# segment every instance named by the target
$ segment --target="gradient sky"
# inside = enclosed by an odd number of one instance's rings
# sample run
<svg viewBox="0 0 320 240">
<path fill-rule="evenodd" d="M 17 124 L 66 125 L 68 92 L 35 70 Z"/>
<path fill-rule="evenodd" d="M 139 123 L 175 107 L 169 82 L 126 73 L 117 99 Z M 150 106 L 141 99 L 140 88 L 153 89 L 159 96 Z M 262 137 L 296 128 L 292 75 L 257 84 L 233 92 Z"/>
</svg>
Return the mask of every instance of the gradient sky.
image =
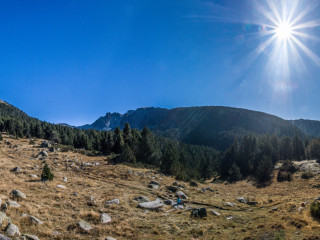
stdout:
<svg viewBox="0 0 320 240">
<path fill-rule="evenodd" d="M 1 93 L 0 98 L 14 105 L 32 116 L 49 122 L 79 125 L 92 122 L 107 112 L 121 112 L 146 106 L 168 107 L 212 105 L 240 107 L 267 112 L 288 119 L 299 118 L 320 119 L 320 66 L 314 56 L 320 55 L 319 40 L 314 38 L 320 37 L 320 30 L 317 24 L 307 30 L 312 38 L 302 41 L 313 53 L 313 59 L 304 51 L 300 51 L 301 57 L 288 67 L 293 70 L 289 80 L 284 81 L 279 74 L 279 59 L 272 55 L 272 47 L 263 50 L 260 54 L 256 54 L 257 47 L 265 41 L 265 37 L 257 37 L 264 27 L 263 20 L 254 3 L 263 1 L 227 0 L 213 1 L 183 0 L 73 0 L 1 1 L 0 16 L 0 85 Z M 320 16 L 319 6 L 311 6 L 315 10 L 307 14 L 309 20 L 319 21 Z M 302 6 L 308 4 L 313 1 L 303 1 Z"/>
</svg>

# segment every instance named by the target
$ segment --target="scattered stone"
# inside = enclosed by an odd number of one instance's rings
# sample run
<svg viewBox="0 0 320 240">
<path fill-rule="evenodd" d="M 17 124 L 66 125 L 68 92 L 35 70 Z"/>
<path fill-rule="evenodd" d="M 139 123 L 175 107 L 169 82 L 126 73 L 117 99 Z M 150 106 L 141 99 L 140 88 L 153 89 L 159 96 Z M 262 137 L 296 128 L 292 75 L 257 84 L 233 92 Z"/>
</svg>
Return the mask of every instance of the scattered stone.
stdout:
<svg viewBox="0 0 320 240">
<path fill-rule="evenodd" d="M 144 196 L 141 196 L 133 199 L 136 201 L 138 201 L 138 203 L 141 203 L 150 202 L 150 199 L 149 198 Z"/>
<path fill-rule="evenodd" d="M 134 172 L 130 169 L 129 168 L 127 172 L 130 174 L 132 174 Z"/>
<path fill-rule="evenodd" d="M 108 236 L 105 240 L 118 240 L 112 237 Z M 1 239 L 0 238 L 0 240 L 1 240 Z"/>
<path fill-rule="evenodd" d="M 149 183 L 148 188 L 154 189 L 158 189 L 159 187 L 159 185 L 150 184 Z"/>
<path fill-rule="evenodd" d="M 120 202 L 120 200 L 118 199 L 114 199 L 112 200 L 106 201 L 106 205 L 110 205 L 117 204 L 117 206 Z"/>
<path fill-rule="evenodd" d="M 50 147 L 49 151 L 51 152 L 55 152 L 56 151 L 54 147 Z"/>
<path fill-rule="evenodd" d="M 63 185 L 58 185 L 56 187 L 61 189 L 65 189 L 67 188 Z"/>
<path fill-rule="evenodd" d="M 237 200 L 238 202 L 243 203 L 247 203 L 248 202 L 247 199 L 246 199 L 243 197 L 238 197 Z"/>
<path fill-rule="evenodd" d="M 6 212 L 8 208 L 8 205 L 6 203 L 2 203 L 4 204 L 1 204 L 1 211 Z"/>
<path fill-rule="evenodd" d="M 250 205 L 257 205 L 259 203 L 255 201 L 248 201 L 247 204 Z"/>
<path fill-rule="evenodd" d="M 20 207 L 20 203 L 19 205 L 17 202 L 9 200 L 7 200 L 6 203 L 7 207 L 18 208 Z"/>
<path fill-rule="evenodd" d="M 150 181 L 150 183 L 148 184 L 152 185 L 156 185 L 160 186 L 160 183 L 156 181 Z"/>
<path fill-rule="evenodd" d="M 185 200 L 189 198 L 181 191 L 177 191 L 179 192 L 176 192 L 176 196 L 182 198 L 180 199 L 185 199 Z"/>
<path fill-rule="evenodd" d="M 14 168 L 9 171 L 16 173 L 21 173 L 22 172 L 21 168 L 17 166 L 17 167 Z"/>
<path fill-rule="evenodd" d="M 214 210 L 209 211 L 214 215 L 216 216 L 220 216 L 222 214 Z"/>
<path fill-rule="evenodd" d="M 4 220 L 5 221 L 7 219 L 7 215 L 3 212 L 0 212 L 0 226 L 2 226 Z"/>
<path fill-rule="evenodd" d="M 180 189 L 176 186 L 166 186 L 167 189 L 172 192 L 176 192 Z"/>
<path fill-rule="evenodd" d="M 179 181 L 178 183 L 177 181 L 172 184 L 174 186 L 179 186 Z"/>
<path fill-rule="evenodd" d="M 166 199 L 168 200 L 164 200 L 164 204 L 169 205 L 174 205 L 175 203 L 175 201 L 171 199 Z"/>
<path fill-rule="evenodd" d="M 88 198 L 87 205 L 90 206 L 96 206 L 97 205 L 95 200 L 94 196 L 90 195 Z"/>
<path fill-rule="evenodd" d="M 104 224 L 110 222 L 111 222 L 111 217 L 106 213 L 102 213 L 100 217 L 100 222 Z"/>
<path fill-rule="evenodd" d="M 28 234 L 23 234 L 24 237 L 28 240 L 40 240 L 37 236 Z"/>
<path fill-rule="evenodd" d="M 41 220 L 33 216 L 25 214 L 22 214 L 21 217 L 25 218 L 29 218 L 32 223 L 36 225 L 42 225 L 43 223 Z"/>
<path fill-rule="evenodd" d="M 42 141 L 42 144 L 41 142 L 40 148 L 47 148 L 51 147 L 51 143 L 50 143 L 47 141 Z"/>
<path fill-rule="evenodd" d="M 11 238 L 9 238 L 1 234 L 0 235 L 0 240 L 11 240 Z"/>
<path fill-rule="evenodd" d="M 80 195 L 76 192 L 72 192 L 74 193 L 71 195 L 78 197 Z"/>
<path fill-rule="evenodd" d="M 30 174 L 30 177 L 33 178 L 37 178 L 37 175 L 33 174 Z"/>
<path fill-rule="evenodd" d="M 68 181 L 67 177 L 63 177 L 63 181 L 66 182 Z"/>
<path fill-rule="evenodd" d="M 154 201 L 139 203 L 138 207 L 141 208 L 145 209 L 154 210 L 161 208 L 164 206 L 163 201 L 162 203 L 161 199 L 158 198 Z"/>
<path fill-rule="evenodd" d="M 214 192 L 215 190 L 214 191 L 211 187 L 207 186 L 209 187 L 204 188 L 209 191 Z"/>
<path fill-rule="evenodd" d="M 87 232 L 93 229 L 93 228 L 88 222 L 84 221 L 80 221 L 79 220 L 78 225 L 82 230 Z"/>
<path fill-rule="evenodd" d="M 190 186 L 194 187 L 198 187 L 199 186 L 197 182 L 193 181 L 191 181 L 190 184 Z"/>
<path fill-rule="evenodd" d="M 205 188 L 201 188 L 200 191 L 200 192 L 205 193 L 206 191 L 206 189 Z"/>
<path fill-rule="evenodd" d="M 12 198 L 22 199 L 26 199 L 26 195 L 22 192 L 19 190 L 14 190 L 9 194 L 13 197 Z"/>
<path fill-rule="evenodd" d="M 82 166 L 85 167 L 90 167 L 94 165 L 91 163 L 82 163 Z"/>
<path fill-rule="evenodd" d="M 235 203 L 229 202 L 225 202 L 225 206 L 233 207 L 238 205 Z"/>
<path fill-rule="evenodd" d="M 208 216 L 207 215 L 207 213 L 206 208 L 199 208 L 192 210 L 192 211 L 190 216 L 193 217 L 200 217 L 200 218 Z"/>
<path fill-rule="evenodd" d="M 96 166 L 100 166 L 100 163 L 98 162 L 94 162 L 95 167 Z"/>
<path fill-rule="evenodd" d="M 42 151 L 38 154 L 38 157 L 42 156 L 43 157 L 48 157 L 48 153 L 44 150 Z"/>
<path fill-rule="evenodd" d="M 9 236 L 14 236 L 16 235 L 20 236 L 21 234 L 18 227 L 15 225 L 11 223 L 9 223 L 5 230 L 5 234 Z"/>
</svg>

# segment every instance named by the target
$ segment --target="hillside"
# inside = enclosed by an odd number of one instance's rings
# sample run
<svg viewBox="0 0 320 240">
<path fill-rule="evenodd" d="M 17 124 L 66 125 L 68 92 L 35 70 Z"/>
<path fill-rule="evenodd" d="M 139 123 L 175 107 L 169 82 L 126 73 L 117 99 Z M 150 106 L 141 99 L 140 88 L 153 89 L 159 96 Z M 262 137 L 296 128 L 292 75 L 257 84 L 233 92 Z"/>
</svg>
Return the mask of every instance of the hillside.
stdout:
<svg viewBox="0 0 320 240">
<path fill-rule="evenodd" d="M 308 135 L 316 137 L 320 137 L 320 121 L 314 120 L 298 119 L 300 120 L 294 120 L 291 122 Z"/>
<path fill-rule="evenodd" d="M 136 207 L 139 203 L 133 199 L 142 196 L 148 197 L 151 201 L 157 198 L 175 200 L 175 193 L 169 191 L 166 186 L 172 186 L 175 180 L 169 176 L 165 176 L 154 171 L 110 164 L 106 157 L 90 157 L 74 152 L 48 152 L 48 157 L 37 158 L 39 151 L 48 149 L 38 148 L 42 141 L 36 140 L 34 145 L 30 145 L 27 139 L 16 140 L 4 135 L 4 140 L 0 145 L 0 196 L 3 203 L 12 200 L 16 201 L 21 207 L 9 207 L 5 213 L 19 229 L 22 234 L 32 234 L 41 239 L 105 239 L 110 236 L 118 240 L 127 239 L 277 239 L 316 239 L 320 233 L 320 225 L 310 217 L 309 210 L 310 201 L 318 196 L 319 176 L 309 180 L 300 179 L 301 171 L 295 174 L 292 182 L 277 183 L 275 178 L 270 186 L 263 188 L 257 188 L 249 181 L 241 181 L 235 184 L 213 183 L 209 181 L 202 183 L 197 187 L 191 187 L 187 182 L 179 182 L 180 188 L 188 197 L 185 203 L 187 208 L 182 210 L 178 210 L 169 205 L 164 205 L 159 211 L 152 211 Z M 55 178 L 52 182 L 44 182 L 39 181 L 44 160 L 50 165 Z M 207 209 L 208 216 L 200 219 L 190 217 L 190 211 L 186 209 L 204 207 Z M 25 199 L 13 199 L 9 193 L 13 190 L 19 190 L 27 195 Z M 82 231 L 77 224 L 81 221 L 85 221 L 91 225 L 92 230 Z M 250 205 L 236 201 L 237 197 L 244 197 L 251 201 L 256 201 L 258 205 Z M 101 213 L 106 213 L 111 217 L 111 221 L 106 223 L 100 223 Z M 159 182 L 160 188 L 148 188 L 151 180 Z M 8 223 L 5 217 L 0 230 L 0 234 L 5 234 L 4 230 Z M 107 201 L 119 198 L 119 204 L 108 205 Z M 15 172 L 9 171 L 18 166 L 22 170 Z M 216 216 L 211 213 L 212 209 L 222 215 Z M 237 204 L 229 207 L 228 202 Z M 34 217 L 42 222 L 33 220 L 30 216 Z"/>
<path fill-rule="evenodd" d="M 146 126 L 158 134 L 176 139 L 186 143 L 210 146 L 220 150 L 224 150 L 233 142 L 235 138 L 241 138 L 245 135 L 249 135 L 274 134 L 278 136 L 286 136 L 293 137 L 296 133 L 302 137 L 306 134 L 290 122 L 282 119 L 273 115 L 260 112 L 237 108 L 207 106 L 209 107 L 192 107 L 168 109 L 158 108 L 140 108 L 134 111 L 129 111 L 125 114 L 112 113 L 107 113 L 106 116 L 100 118 L 92 124 L 83 126 L 78 128 L 105 130 L 106 129 L 113 129 L 117 126 L 123 127 L 127 121 L 132 128 L 136 128 L 141 129 Z"/>
</svg>

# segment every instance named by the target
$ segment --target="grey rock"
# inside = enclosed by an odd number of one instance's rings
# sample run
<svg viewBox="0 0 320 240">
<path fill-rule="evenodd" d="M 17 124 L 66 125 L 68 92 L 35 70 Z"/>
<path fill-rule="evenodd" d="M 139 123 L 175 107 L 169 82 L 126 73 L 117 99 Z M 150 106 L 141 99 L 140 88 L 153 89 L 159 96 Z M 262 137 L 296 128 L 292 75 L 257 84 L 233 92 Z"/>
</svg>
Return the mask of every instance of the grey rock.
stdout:
<svg viewBox="0 0 320 240">
<path fill-rule="evenodd" d="M 175 203 L 175 201 L 171 199 L 166 199 L 168 200 L 164 200 L 164 204 L 169 205 L 174 205 Z"/>
<path fill-rule="evenodd" d="M 225 202 L 225 206 L 233 207 L 238 205 L 235 203 L 229 202 Z"/>
<path fill-rule="evenodd" d="M 102 213 L 100 217 L 100 222 L 104 224 L 110 222 L 111 222 L 111 217 L 106 213 Z"/>
<path fill-rule="evenodd" d="M 95 200 L 94 196 L 90 195 L 88 198 L 87 205 L 90 206 L 96 206 L 97 205 Z"/>
<path fill-rule="evenodd" d="M 158 189 L 159 187 L 159 185 L 150 184 L 149 183 L 148 188 L 154 189 Z"/>
<path fill-rule="evenodd" d="M 37 175 L 33 174 L 30 174 L 30 177 L 33 178 L 37 178 Z"/>
<path fill-rule="evenodd" d="M 110 205 L 117 204 L 117 206 L 120 202 L 120 200 L 118 199 L 114 199 L 112 200 L 106 201 L 106 205 Z"/>
<path fill-rule="evenodd" d="M 182 191 L 178 191 L 177 193 L 176 191 L 176 196 L 181 198 L 182 199 L 188 199 L 188 198 Z"/>
<path fill-rule="evenodd" d="M 22 214 L 22 217 L 29 218 L 32 223 L 36 225 L 42 225 L 43 223 L 41 220 L 33 216 L 25 214 Z"/>
<path fill-rule="evenodd" d="M 152 185 L 156 185 L 160 186 L 160 183 L 156 181 L 150 181 L 149 185 L 150 184 Z"/>
<path fill-rule="evenodd" d="M 149 198 L 144 196 L 141 196 L 133 199 L 139 203 L 150 202 L 150 199 Z"/>
<path fill-rule="evenodd" d="M 37 236 L 29 234 L 23 234 L 24 237 L 28 240 L 40 240 Z"/>
<path fill-rule="evenodd" d="M 0 225 L 1 227 L 3 223 L 6 219 L 7 221 L 7 216 L 4 212 L 0 212 Z"/>
<path fill-rule="evenodd" d="M 40 144 L 40 148 L 47 148 L 51 147 L 51 143 L 50 143 L 46 141 L 42 141 L 41 146 Z"/>
<path fill-rule="evenodd" d="M 247 204 L 250 205 L 257 205 L 259 203 L 255 201 L 248 201 Z"/>
<path fill-rule="evenodd" d="M 88 222 L 84 221 L 80 221 L 79 220 L 78 225 L 80 228 L 81 229 L 84 231 L 87 231 L 85 232 L 92 230 L 93 228 Z"/>
<path fill-rule="evenodd" d="M 190 217 L 191 215 L 191 217 L 195 217 L 202 218 L 207 216 L 207 213 L 206 208 L 199 208 L 192 210 Z"/>
<path fill-rule="evenodd" d="M 68 178 L 67 177 L 63 177 L 63 181 L 66 182 L 68 181 Z"/>
<path fill-rule="evenodd" d="M 14 168 L 9 171 L 16 173 L 21 173 L 22 172 L 21 168 L 17 166 L 17 167 Z"/>
<path fill-rule="evenodd" d="M 7 200 L 6 203 L 8 207 L 17 208 L 21 207 L 19 206 L 21 205 L 17 203 L 17 202 L 9 200 Z"/>
<path fill-rule="evenodd" d="M 8 205 L 6 203 L 2 203 L 4 204 L 1 204 L 1 211 L 6 212 L 8 208 Z"/>
<path fill-rule="evenodd" d="M 48 157 L 48 153 L 44 150 L 42 151 L 38 154 L 38 157 L 42 156 L 43 157 Z"/>
<path fill-rule="evenodd" d="M 176 192 L 180 189 L 176 186 L 166 186 L 167 189 L 172 192 Z"/>
<path fill-rule="evenodd" d="M 56 187 L 61 189 L 65 189 L 67 188 L 63 185 L 58 185 Z"/>
<path fill-rule="evenodd" d="M 162 200 L 157 198 L 155 201 L 154 201 L 139 203 L 138 207 L 141 208 L 151 210 L 155 210 L 163 207 L 164 205 L 165 204 L 161 201 Z"/>
<path fill-rule="evenodd" d="M 10 194 L 13 198 L 20 199 L 26 199 L 26 195 L 22 192 L 19 190 L 13 190 Z"/>
<path fill-rule="evenodd" d="M 214 210 L 209 211 L 214 215 L 216 216 L 220 216 L 222 214 Z"/>
<path fill-rule="evenodd" d="M 105 240 L 118 240 L 112 237 L 108 236 Z M 1 240 L 1 239 L 0 238 L 0 240 Z"/>
<path fill-rule="evenodd" d="M 179 181 L 178 183 L 177 181 L 172 184 L 174 186 L 179 186 Z"/>
<path fill-rule="evenodd" d="M 248 202 L 247 199 L 246 199 L 243 197 L 238 197 L 237 200 L 238 202 L 243 203 L 247 203 Z"/>
<path fill-rule="evenodd" d="M 0 240 L 11 240 L 11 238 L 9 238 L 1 234 L 0 235 Z"/>
<path fill-rule="evenodd" d="M 12 237 L 13 236 L 17 235 L 20 236 L 21 234 L 18 227 L 15 225 L 11 223 L 9 223 L 5 230 L 5 234 Z"/>
</svg>

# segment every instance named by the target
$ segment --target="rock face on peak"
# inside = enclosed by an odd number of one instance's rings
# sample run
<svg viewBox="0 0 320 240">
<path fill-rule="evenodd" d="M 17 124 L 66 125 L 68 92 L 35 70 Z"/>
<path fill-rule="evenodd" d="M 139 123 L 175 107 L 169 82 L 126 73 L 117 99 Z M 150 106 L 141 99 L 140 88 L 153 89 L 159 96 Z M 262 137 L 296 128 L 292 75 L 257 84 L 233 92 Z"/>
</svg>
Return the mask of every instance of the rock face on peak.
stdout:
<svg viewBox="0 0 320 240">
<path fill-rule="evenodd" d="M 118 113 L 112 113 L 108 112 L 104 117 L 101 117 L 92 124 L 90 125 L 87 124 L 78 128 L 85 129 L 90 129 L 107 130 L 112 130 L 116 128 L 116 127 L 120 125 L 121 121 L 123 115 Z"/>
</svg>

